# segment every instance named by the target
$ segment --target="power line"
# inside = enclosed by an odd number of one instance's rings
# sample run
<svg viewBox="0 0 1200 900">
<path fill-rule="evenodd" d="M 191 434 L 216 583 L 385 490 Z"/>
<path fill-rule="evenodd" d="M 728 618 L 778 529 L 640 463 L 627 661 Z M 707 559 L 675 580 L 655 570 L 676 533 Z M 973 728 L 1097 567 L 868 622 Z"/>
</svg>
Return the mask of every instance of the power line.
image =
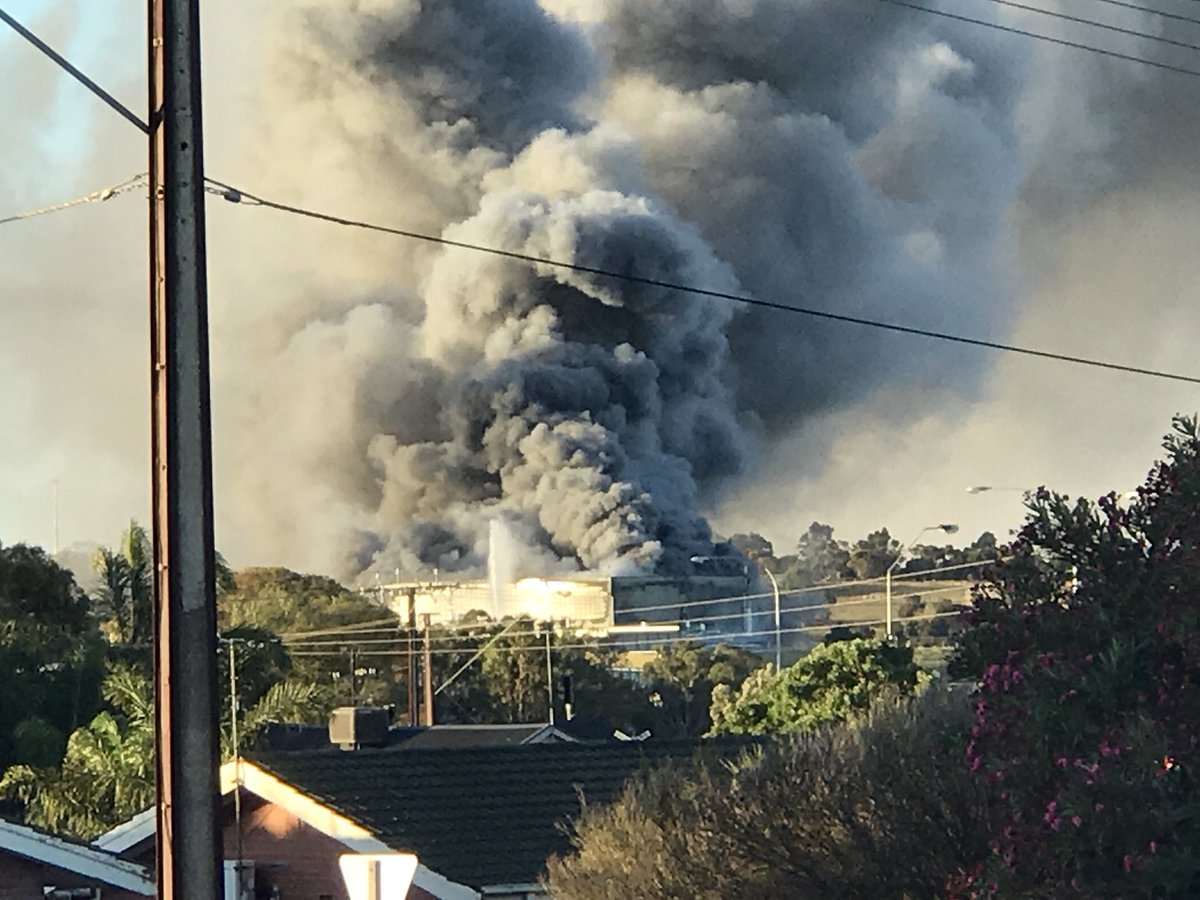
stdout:
<svg viewBox="0 0 1200 900">
<path fill-rule="evenodd" d="M 393 635 L 402 627 L 398 619 L 388 618 L 312 631 L 280 633 L 277 638 L 293 646 L 309 644 L 316 638 L 345 636 L 347 640 L 326 642 L 343 647 L 360 639 L 352 636 Z M 983 560 L 930 569 L 893 578 L 894 590 L 910 594 L 927 584 L 932 576 L 989 566 L 1008 561 L 1012 557 L 1001 557 L 993 560 Z M 632 607 L 616 610 L 622 617 L 655 611 L 670 611 L 729 602 L 773 598 L 774 591 L 724 596 L 714 598 Z M 874 578 L 827 583 L 780 591 L 780 597 L 795 597 L 810 593 L 825 592 L 855 587 L 885 584 L 886 576 Z M 464 635 L 440 635 L 431 639 L 441 642 L 457 641 L 491 636 L 492 632 L 485 630 L 498 623 L 490 622 L 439 625 L 440 630 L 475 631 L 479 633 Z M 839 600 L 834 602 L 793 607 L 785 611 L 793 612 L 837 606 L 847 606 L 875 600 Z M 920 590 L 922 596 L 955 591 L 960 587 Z M 540 632 L 511 632 L 508 636 L 531 635 Z M 686 622 L 703 621 L 699 618 L 687 618 Z M 389 627 L 375 627 L 380 623 L 387 623 Z M 531 616 L 516 616 L 514 621 Z M 511 599 L 513 595 L 508 591 L 505 596 Z M 395 640 L 407 640 L 402 635 Z M 730 616 L 742 616 L 742 612 Z"/>
<path fill-rule="evenodd" d="M 1180 374 L 986 340 L 826 311 L 640 276 L 447 238 L 338 216 L 267 199 L 210 178 L 205 180 L 221 190 L 214 191 L 230 202 L 267 208 L 333 224 L 387 234 L 425 242 L 637 284 L 730 301 L 746 305 L 914 336 L 1079 365 L 1200 385 L 1200 377 Z M 896 0 L 879 0 L 933 13 L 942 13 Z M 1200 76 L 1200 71 L 1182 70 Z"/>
<path fill-rule="evenodd" d="M 900 0 L 877 0 L 879 2 L 1004 32 L 1019 35 L 1054 44 L 1090 52 L 1181 74 L 1200 77 L 1200 71 L 1101 48 L 1090 45 L 996 23 Z"/>
<path fill-rule="evenodd" d="M 115 197 L 147 185 L 147 173 L 142 173 L 110 187 L 95 191 L 89 194 L 41 208 L 5 217 L 0 219 L 0 225 L 26 220 L 56 212 L 84 204 L 105 202 Z"/>
<path fill-rule="evenodd" d="M 389 623 L 394 623 L 395 628 L 404 627 L 397 615 L 392 617 L 377 619 L 364 622 L 309 631 L 281 633 L 277 637 L 285 640 L 312 636 L 313 637 L 367 630 L 383 630 L 373 628 L 373 626 Z"/>
<path fill-rule="evenodd" d="M 409 642 L 407 637 L 398 635 L 386 638 L 351 638 L 344 640 L 304 640 L 289 642 L 287 647 L 301 650 L 322 647 L 376 646 Z M 764 615 L 771 611 L 765 608 L 754 610 L 739 610 L 734 612 L 693 617 L 675 620 L 658 620 L 646 624 L 653 625 L 691 627 L 697 625 Z M 882 603 L 881 595 L 877 593 L 864 597 L 785 608 L 782 612 L 791 615 L 814 611 Z M 505 631 L 465 636 L 443 635 L 432 636 L 429 641 L 443 644 L 466 641 L 472 638 L 489 638 L 489 645 L 500 637 L 527 637 L 540 636 L 545 633 L 545 629 L 519 631 Z M 923 591 L 919 594 L 922 598 L 951 593 L 961 593 L 964 589 L 960 584 L 956 586 Z M 577 632 L 598 631 L 612 626 L 597 624 L 591 627 L 585 622 L 578 626 L 567 630 Z M 683 640 L 687 638 L 675 636 L 663 640 Z M 901 596 L 913 596 L 916 592 L 904 591 Z M 717 599 L 705 602 L 716 604 L 723 601 Z M 520 622 L 519 618 L 509 623 L 509 627 Z M 459 652 L 469 652 L 471 648 L 463 647 Z M 621 610 L 620 614 L 625 615 L 627 611 Z"/>
<path fill-rule="evenodd" d="M 646 645 L 662 645 L 680 642 L 679 636 L 659 638 L 643 638 L 638 640 L 638 646 L 626 647 L 592 641 L 553 645 L 552 650 L 585 649 L 632 650 L 644 649 Z M 836 621 L 813 625 L 780 629 L 778 634 L 793 634 L 826 631 L 836 628 L 857 628 L 881 626 L 887 624 L 885 619 L 859 621 Z M 773 628 L 706 635 L 708 639 L 721 643 L 735 638 L 772 637 L 778 632 Z M 910 616 L 899 619 L 899 623 L 922 621 L 963 616 L 967 610 L 954 610 L 945 612 Z M 299 657 L 344 657 L 346 652 L 327 650 L 297 650 L 289 655 Z M 356 652 L 357 656 L 397 657 L 407 655 L 408 650 L 368 650 Z M 545 652 L 544 646 L 538 645 L 493 648 L 496 653 Z M 464 650 L 452 649 L 431 650 L 433 655 L 446 655 L 461 654 Z"/>
<path fill-rule="evenodd" d="M 95 95 L 145 134 L 149 135 L 150 129 L 148 124 L 61 55 L 0 7 L 0 19 Z"/>
<path fill-rule="evenodd" d="M 1157 42 L 1191 50 L 1200 51 L 1200 45 L 1185 42 L 1122 27 L 1099 22 L 1093 20 L 1028 5 L 1012 0 L 984 0 L 995 4 L 1107 31 Z"/>
<path fill-rule="evenodd" d="M 1175 13 L 1149 8 L 1120 0 L 1094 0 L 1094 2 L 1103 3 L 1111 6 L 1133 10 L 1143 13 L 1158 16 L 1169 19 L 1200 25 L 1200 18 L 1195 18 Z"/>
<path fill-rule="evenodd" d="M 401 237 L 624 281 L 740 303 L 747 305 L 914 336 L 1079 365 L 1200 385 L 1200 377 L 1163 371 L 968 337 L 809 308 L 623 273 L 475 244 L 331 215 L 262 198 L 212 179 L 205 179 L 219 189 L 209 188 L 207 192 L 221 196 L 231 202 L 263 207 L 339 225 L 390 234 Z M 88 203 L 102 202 L 141 186 L 145 176 L 138 176 L 126 182 L 58 204 L 0 219 L 0 225 L 23 220 Z M 901 0 L 879 0 L 909 6 Z"/>
</svg>

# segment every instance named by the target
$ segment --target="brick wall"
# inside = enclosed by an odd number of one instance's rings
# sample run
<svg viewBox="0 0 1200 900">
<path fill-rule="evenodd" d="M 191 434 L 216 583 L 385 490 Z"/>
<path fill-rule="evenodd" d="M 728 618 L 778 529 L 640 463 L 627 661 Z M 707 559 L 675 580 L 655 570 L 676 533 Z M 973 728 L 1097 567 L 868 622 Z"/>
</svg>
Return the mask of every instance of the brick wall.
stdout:
<svg viewBox="0 0 1200 900">
<path fill-rule="evenodd" d="M 63 888 L 98 887 L 102 889 L 103 900 L 145 900 L 145 898 L 56 868 L 6 854 L 0 856 L 0 900 L 42 900 L 44 886 L 51 885 Z"/>
<path fill-rule="evenodd" d="M 338 865 L 340 856 L 348 851 L 344 845 L 312 828 L 282 808 L 247 795 L 242 808 L 241 857 L 255 862 L 256 887 L 277 887 L 282 900 L 349 900 Z M 237 832 L 230 812 L 223 834 L 225 859 L 237 858 Z M 414 887 L 409 893 L 409 900 L 437 900 L 426 892 Z M 0 900 L 8 900 L 1 893 Z"/>
</svg>

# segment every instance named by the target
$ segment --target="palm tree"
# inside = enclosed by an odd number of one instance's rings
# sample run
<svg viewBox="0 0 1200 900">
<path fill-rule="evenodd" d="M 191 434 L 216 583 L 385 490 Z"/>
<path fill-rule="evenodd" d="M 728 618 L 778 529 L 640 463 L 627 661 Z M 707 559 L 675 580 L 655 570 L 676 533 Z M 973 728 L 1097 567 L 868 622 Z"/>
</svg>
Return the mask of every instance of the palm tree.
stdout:
<svg viewBox="0 0 1200 900">
<path fill-rule="evenodd" d="M 97 550 L 93 558 L 93 568 L 100 577 L 99 604 L 111 617 L 110 639 L 115 643 L 134 645 L 147 645 L 151 639 L 153 631 L 152 578 L 152 546 L 145 528 L 132 520 L 129 527 L 123 532 L 119 550 L 104 548 Z"/>
<path fill-rule="evenodd" d="M 154 749 L 155 741 L 151 680 L 131 667 L 120 667 L 111 672 L 103 684 L 103 696 L 116 712 L 102 711 L 87 725 L 74 731 L 68 740 L 65 757 L 59 768 L 36 769 L 26 765 L 11 766 L 0 779 L 0 795 L 23 803 L 27 821 L 45 829 L 87 840 L 140 812 L 153 803 L 155 791 Z"/>
<path fill-rule="evenodd" d="M 155 801 L 155 739 L 152 679 L 133 666 L 117 665 L 103 682 L 103 697 L 112 709 L 101 712 L 85 726 L 74 731 L 68 740 L 65 757 L 58 768 L 36 768 L 26 765 L 11 765 L 0 778 L 0 797 L 18 800 L 23 806 L 27 822 L 50 831 L 89 840 L 141 812 Z M 239 716 L 239 748 L 252 748 L 267 723 L 309 721 L 324 716 L 329 706 L 325 692 L 318 685 L 294 680 L 283 680 L 272 685 Z M 234 756 L 229 730 L 222 730 L 223 759 Z"/>
<path fill-rule="evenodd" d="M 97 599 L 99 608 L 110 617 L 109 638 L 113 643 L 147 648 L 153 640 L 153 552 L 152 541 L 145 527 L 132 520 L 122 534 L 119 549 L 101 548 L 94 553 L 92 564 L 101 581 Z M 234 583 L 233 573 L 223 556 L 215 553 L 214 578 L 218 593 L 230 590 Z"/>
</svg>

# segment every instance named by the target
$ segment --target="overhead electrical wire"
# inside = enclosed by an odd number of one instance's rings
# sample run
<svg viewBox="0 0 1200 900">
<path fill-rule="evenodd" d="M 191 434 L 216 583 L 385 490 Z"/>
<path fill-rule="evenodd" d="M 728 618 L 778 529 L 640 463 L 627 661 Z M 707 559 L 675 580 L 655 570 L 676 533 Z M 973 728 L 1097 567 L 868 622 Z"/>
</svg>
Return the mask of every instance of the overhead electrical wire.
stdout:
<svg viewBox="0 0 1200 900">
<path fill-rule="evenodd" d="M 914 336 L 1079 365 L 1200 385 L 1200 376 L 1192 376 L 969 337 L 927 329 L 836 313 L 738 294 L 625 273 L 544 257 L 338 216 L 268 199 L 208 177 L 207 182 L 221 190 L 216 192 L 232 203 L 263 207 L 341 226 L 388 234 L 418 241 L 463 249 L 528 263 L 583 273 L 639 285 L 655 287 L 825 320 L 879 329 Z M 879 0 L 908 6 L 899 0 Z"/>
<path fill-rule="evenodd" d="M 234 203 L 262 207 L 342 226 L 356 228 L 557 268 L 648 286 L 656 287 L 835 322 L 872 328 L 913 336 L 1089 367 L 1199 385 L 1200 377 L 987 340 L 831 312 L 748 296 L 618 272 L 453 239 L 346 218 L 270 200 L 210 178 L 208 192 Z M 132 179 L 118 185 L 58 204 L 0 219 L 0 225 L 18 221 L 84 204 L 107 200 L 140 186 L 144 182 Z M 888 3 L 901 0 L 879 0 Z"/>
<path fill-rule="evenodd" d="M 1189 50 L 1200 51 L 1200 45 L 1176 40 L 1131 29 L 1099 22 L 1089 19 L 1025 4 L 1011 0 L 984 0 L 987 2 L 1036 14 L 1124 35 L 1161 43 Z"/>
<path fill-rule="evenodd" d="M 398 616 L 316 630 L 280 633 L 277 637 L 285 641 L 302 641 L 306 638 L 313 638 L 354 634 L 394 634 L 396 630 L 408 628 Z M 904 591 L 906 585 L 913 588 L 927 584 L 932 576 L 989 566 L 1010 561 L 1012 556 L 951 565 L 892 576 L 893 593 Z M 631 607 L 618 611 L 623 615 L 631 615 L 644 612 L 681 609 L 734 601 L 774 598 L 774 590 L 758 593 L 730 595 L 715 598 Z M 887 583 L 886 575 L 872 578 L 824 583 L 798 588 L 780 590 L 780 597 L 793 597 L 805 594 Z M 474 630 L 485 629 L 498 623 L 489 621 L 438 626 L 440 630 Z M 456 583 L 445 582 L 421 585 L 425 588 L 454 587 Z M 514 595 L 509 591 L 501 594 L 504 599 L 512 599 Z M 379 588 L 359 589 L 364 594 L 374 592 Z M 795 608 L 799 609 L 816 608 L 818 605 Z"/>
<path fill-rule="evenodd" d="M 75 66 L 12 16 L 0 8 L 0 19 L 82 85 L 143 133 L 149 135 L 150 129 L 147 123 Z"/>
<path fill-rule="evenodd" d="M 355 637 L 342 640 L 312 639 L 284 642 L 288 648 L 307 649 L 322 647 L 359 647 L 409 643 L 415 640 L 425 642 L 424 636 L 414 639 L 405 634 L 398 634 L 391 637 L 367 638 Z M 707 625 L 714 622 L 744 619 L 748 616 L 762 616 L 770 613 L 771 609 L 757 609 L 671 620 L 657 620 L 644 623 L 649 626 L 673 626 L 690 627 L 700 624 Z M 787 608 L 781 611 L 789 616 L 817 610 L 837 609 L 870 604 L 877 605 L 882 602 L 878 593 L 865 597 Z M 495 639 L 502 635 L 506 637 L 528 637 L 544 635 L 546 629 L 532 629 L 521 631 L 502 631 L 495 634 L 487 633 L 465 636 L 434 634 L 427 639 L 431 643 L 461 643 L 473 637 Z M 962 585 L 920 592 L 921 598 L 964 591 Z M 566 630 L 577 632 L 598 632 L 611 626 L 583 623 Z M 685 631 L 664 640 L 686 640 L 691 637 Z M 618 627 L 636 628 L 643 623 L 618 623 Z M 517 618 L 509 623 L 509 627 L 522 620 Z M 912 596 L 914 592 L 906 591 L 901 596 Z M 627 611 L 620 610 L 621 616 L 627 615 Z M 636 631 L 620 633 L 636 635 Z M 460 652 L 468 652 L 470 648 L 462 648 Z M 717 604 L 719 600 L 708 601 Z"/>
<path fill-rule="evenodd" d="M 773 637 L 777 634 L 782 635 L 826 631 L 839 627 L 851 629 L 886 625 L 885 619 L 858 621 L 832 621 L 819 624 L 781 628 L 778 632 L 773 628 L 760 629 L 707 635 L 709 639 L 723 640 L 754 637 Z M 663 645 L 678 642 L 677 636 L 659 638 L 639 638 L 637 646 L 623 647 L 599 643 L 595 641 L 551 645 L 551 651 L 574 649 L 603 649 L 634 650 L 645 649 L 647 645 Z M 916 615 L 893 619 L 894 624 L 900 624 L 966 615 L 965 609 L 937 613 Z M 289 652 L 290 656 L 305 657 L 345 657 L 349 651 L 323 650 L 298 650 Z M 532 644 L 524 646 L 493 648 L 494 652 L 505 653 L 536 652 L 545 655 L 546 649 L 544 644 Z M 366 650 L 354 652 L 356 657 L 394 657 L 407 655 L 408 650 Z M 461 654 L 468 651 L 461 649 L 431 649 L 431 655 L 448 655 Z"/>
<path fill-rule="evenodd" d="M 0 218 L 0 225 L 26 220 L 86 204 L 105 202 L 115 197 L 147 185 L 147 173 L 141 173 L 115 185 L 69 200 L 48 206 Z"/>
<path fill-rule="evenodd" d="M 1102 3 L 1110 6 L 1132 10 L 1142 13 L 1185 22 L 1200 25 L 1200 19 L 1184 15 L 1146 7 L 1120 0 L 1093 0 L 1093 2 Z"/>
<path fill-rule="evenodd" d="M 982 27 L 1031 38 L 1058 45 L 1086 51 L 1121 60 L 1138 63 L 1163 70 L 1196 77 L 1200 77 L 1200 70 L 1184 67 L 1097 47 L 1087 44 L 983 20 L 902 0 L 876 0 L 879 2 Z"/>
</svg>

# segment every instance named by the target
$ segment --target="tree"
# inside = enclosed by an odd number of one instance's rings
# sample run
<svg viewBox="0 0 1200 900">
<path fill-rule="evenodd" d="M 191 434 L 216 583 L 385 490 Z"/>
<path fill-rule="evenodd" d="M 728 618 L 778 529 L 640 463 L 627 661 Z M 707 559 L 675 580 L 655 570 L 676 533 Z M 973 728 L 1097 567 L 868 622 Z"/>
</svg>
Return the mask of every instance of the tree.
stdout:
<svg viewBox="0 0 1200 900">
<path fill-rule="evenodd" d="M 148 647 L 153 639 L 153 594 L 152 549 L 150 539 L 144 527 L 132 521 L 122 536 L 119 549 L 99 548 L 93 558 L 93 567 L 102 582 L 97 597 L 100 612 L 112 616 L 108 635 L 113 643 Z"/>
<path fill-rule="evenodd" d="M 653 730 L 656 737 L 699 737 L 711 730 L 712 722 L 709 712 L 713 690 L 718 685 L 725 685 L 736 691 L 751 673 L 763 665 L 761 658 L 745 650 L 721 644 L 710 648 L 695 642 L 679 642 L 659 649 L 654 658 L 643 666 L 643 677 L 658 712 Z"/>
<path fill-rule="evenodd" d="M 883 528 L 856 542 L 849 554 L 848 566 L 854 577 L 860 580 L 873 579 L 883 577 L 902 551 L 901 545 L 891 537 L 887 529 Z"/>
<path fill-rule="evenodd" d="M 819 645 L 793 665 L 777 672 L 771 667 L 762 669 L 747 678 L 738 693 L 723 685 L 714 689 L 711 714 L 714 734 L 765 734 L 804 731 L 825 724 L 845 721 L 866 712 L 873 703 L 884 698 L 912 696 L 923 682 L 921 670 L 913 663 L 911 648 L 890 645 L 886 642 L 858 638 Z"/>
<path fill-rule="evenodd" d="M 734 534 L 729 539 L 729 544 L 757 565 L 764 566 L 773 570 L 779 565 L 774 553 L 773 543 L 754 531 L 748 534 Z"/>
<path fill-rule="evenodd" d="M 1166 455 L 1129 503 L 1111 493 L 1094 503 L 1041 490 L 1030 498 L 1028 519 L 1012 548 L 1013 560 L 999 566 L 997 580 L 977 590 L 971 628 L 964 636 L 951 672 L 978 680 L 976 712 L 966 759 L 988 795 L 991 854 L 963 888 L 979 895 L 1046 897 L 1200 897 L 1200 781 L 1200 464 L 1200 437 L 1195 419 L 1177 419 L 1165 442 Z"/>
<path fill-rule="evenodd" d="M 118 549 L 101 547 L 93 554 L 92 567 L 100 581 L 93 609 L 102 619 L 102 629 L 113 648 L 112 656 L 122 662 L 139 666 L 148 672 L 152 666 L 152 650 L 154 638 L 154 615 L 153 550 L 151 538 L 145 527 L 132 520 L 122 534 Z M 217 552 L 214 559 L 214 579 L 217 596 L 230 588 L 232 576 L 224 558 Z"/>
<path fill-rule="evenodd" d="M 937 577 L 940 570 L 956 567 L 959 571 L 950 577 L 979 581 L 988 579 L 994 573 L 991 566 L 961 568 L 970 564 L 998 560 L 1004 553 L 992 532 L 983 532 L 977 539 L 965 548 L 958 548 L 951 545 L 933 545 L 919 544 L 911 548 L 898 570 L 905 576 L 911 577 L 929 573 L 929 577 Z"/>
<path fill-rule="evenodd" d="M 222 628 L 245 626 L 260 628 L 279 634 L 333 628 L 386 618 L 390 613 L 377 603 L 348 589 L 333 579 L 318 575 L 302 574 L 282 568 L 251 567 L 234 573 L 219 602 L 219 620 Z"/>
<path fill-rule="evenodd" d="M 18 545 L 0 548 L 0 670 L 5 674 L 0 680 L 0 767 L 14 761 L 41 763 L 62 753 L 68 732 L 92 716 L 100 704 L 99 685 L 103 669 L 103 647 L 89 613 L 88 601 L 71 576 L 39 548 Z"/>
<path fill-rule="evenodd" d="M 834 539 L 832 527 L 814 521 L 799 539 L 795 556 L 786 570 L 782 582 L 787 588 L 801 588 L 840 580 L 849 573 L 850 552 L 845 542 Z"/>
<path fill-rule="evenodd" d="M 547 721 L 550 705 L 548 681 L 554 681 L 556 717 L 564 714 L 559 686 L 565 676 L 570 678 L 575 699 L 575 713 L 605 720 L 616 726 L 641 731 L 653 724 L 647 692 L 611 671 L 616 661 L 615 649 L 584 646 L 583 637 L 570 632 L 552 631 L 550 635 L 550 672 L 547 668 L 545 625 L 523 618 L 499 623 L 486 623 L 467 631 L 432 633 L 439 651 L 434 658 L 435 683 L 444 684 L 474 657 L 479 648 L 495 638 L 479 658 L 466 667 L 439 696 L 438 721 L 443 723 L 536 722 Z"/>
<path fill-rule="evenodd" d="M 103 696 L 108 708 L 97 713 L 88 724 L 73 731 L 66 743 L 66 751 L 59 764 L 19 764 L 8 767 L 0 779 L 0 796 L 22 803 L 26 822 L 48 830 L 88 840 L 143 811 L 153 803 L 155 788 L 155 730 L 152 680 L 139 666 L 117 664 L 103 681 Z M 329 709 L 328 696 L 316 685 L 286 676 L 290 666 L 278 642 L 265 641 L 256 647 L 245 632 L 239 635 L 243 652 L 239 661 L 238 742 L 242 751 L 253 748 L 267 723 L 323 720 Z M 233 757 L 229 702 L 223 703 L 222 757 Z"/>
<path fill-rule="evenodd" d="M 219 667 L 222 727 L 222 757 L 228 759 L 234 755 L 232 719 L 235 705 L 237 715 L 238 749 L 242 751 L 254 748 L 267 725 L 273 723 L 324 723 L 336 702 L 329 685 L 294 671 L 291 658 L 286 648 L 276 635 L 263 629 L 240 627 L 220 634 Z M 236 661 L 236 705 L 230 695 L 231 685 L 229 668 L 231 658 Z"/>
<path fill-rule="evenodd" d="M 26 765 L 10 766 L 0 778 L 0 795 L 20 801 L 24 805 L 26 821 L 50 831 L 88 840 L 143 811 L 153 803 L 155 790 L 153 692 L 149 679 L 134 668 L 124 667 L 114 671 L 104 681 L 104 698 L 113 707 L 96 715 L 89 724 L 71 734 L 61 766 L 41 769 Z"/>
<path fill-rule="evenodd" d="M 768 898 L 928 898 L 948 896 L 947 882 L 964 876 L 986 849 L 981 788 L 962 765 L 962 731 L 971 713 L 962 696 L 932 689 L 912 703 L 882 703 L 859 722 L 824 727 L 784 739 L 768 740 L 724 765 L 715 750 L 688 764 L 677 764 L 633 778 L 618 801 L 608 806 L 586 806 L 574 827 L 575 853 L 549 862 L 547 888 L 559 900 L 674 900 L 678 898 L 764 900 Z"/>
</svg>

